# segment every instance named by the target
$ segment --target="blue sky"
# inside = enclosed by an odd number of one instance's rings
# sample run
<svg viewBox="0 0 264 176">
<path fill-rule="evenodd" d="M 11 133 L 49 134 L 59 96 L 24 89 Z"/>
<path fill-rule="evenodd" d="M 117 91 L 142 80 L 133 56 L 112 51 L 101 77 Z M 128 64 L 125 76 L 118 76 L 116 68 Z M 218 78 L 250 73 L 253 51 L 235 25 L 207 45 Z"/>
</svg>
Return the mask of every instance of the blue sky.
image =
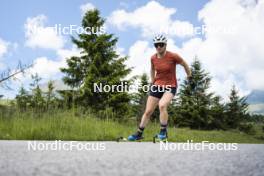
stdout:
<svg viewBox="0 0 264 176">
<path fill-rule="evenodd" d="M 0 7 L 0 71 L 4 71 L 8 68 L 14 69 L 19 59 L 26 64 L 34 62 L 40 65 L 31 71 L 38 71 L 41 67 L 41 63 L 47 64 L 46 67 L 53 66 L 57 66 L 64 61 L 61 57 L 67 55 L 66 53 L 71 52 L 76 53 L 77 49 L 72 46 L 69 35 L 49 37 L 50 41 L 39 41 L 37 37 L 32 39 L 30 36 L 26 36 L 26 31 L 25 24 L 28 24 L 28 19 L 34 19 L 41 23 L 41 27 L 43 28 L 60 24 L 63 26 L 68 26 L 72 24 L 80 25 L 82 17 L 82 12 L 81 7 L 88 4 L 100 10 L 102 17 L 106 19 L 107 33 L 114 33 L 119 39 L 117 47 L 120 54 L 129 56 L 130 60 L 127 65 L 136 67 L 135 72 L 143 72 L 148 70 L 147 58 L 153 53 L 153 48 L 151 42 L 151 35 L 146 35 L 146 31 L 156 29 L 156 25 L 150 22 L 160 23 L 159 19 L 162 19 L 161 25 L 190 26 L 194 27 L 204 25 L 212 26 L 225 25 L 235 25 L 239 29 L 233 34 L 215 34 L 209 31 L 203 35 L 168 35 L 170 42 L 170 49 L 181 54 L 190 64 L 195 54 L 198 55 L 207 70 L 211 73 L 214 78 L 212 85 L 212 91 L 224 96 L 228 93 L 230 86 L 234 83 L 245 94 L 254 89 L 263 89 L 264 85 L 254 76 L 263 73 L 263 62 L 261 59 L 264 53 L 254 47 L 255 52 L 250 48 L 254 46 L 261 47 L 262 43 L 257 41 L 256 35 L 260 30 L 259 25 L 263 22 L 262 18 L 263 0 L 256 4 L 249 0 L 225 0 L 221 1 L 217 0 L 208 1 L 202 0 L 198 1 L 194 0 L 180 1 L 176 0 L 144 1 L 140 0 L 134 1 L 117 1 L 113 0 L 105 1 L 100 0 L 94 1 L 77 0 L 73 1 L 54 0 L 36 1 L 31 0 L 25 1 L 2 0 Z M 17 92 L 18 87 L 22 85 L 27 86 L 30 80 L 22 77 L 20 82 L 12 82 L 11 87 L 15 90 L 11 90 L 0 89 L 0 93 L 10 98 L 14 97 Z M 47 76 L 42 81 L 43 83 L 50 79 L 60 79 L 62 75 L 54 69 L 48 77 L 49 70 L 42 69 L 42 73 Z M 249 44 L 241 44 L 243 40 L 248 40 L 245 36 L 246 29 L 240 31 L 240 28 L 249 24 L 254 27 L 250 29 L 253 34 L 246 34 L 250 37 Z M 250 18 L 254 12 L 256 19 L 256 24 L 250 24 Z M 247 67 L 255 59 L 259 66 Z M 56 40 L 58 41 L 58 46 L 47 46 Z M 178 74 L 181 78 L 185 75 L 180 68 Z M 241 64 L 237 64 L 236 57 L 242 58 Z M 152 14 L 157 20 L 150 19 Z M 140 14 L 143 14 L 141 19 L 136 16 Z M 219 63 L 227 62 L 227 66 Z M 246 18 L 243 20 L 237 20 L 243 17 Z M 254 52 L 254 57 L 250 55 Z M 168 20 L 166 23 L 163 19 Z M 45 18 L 37 18 L 41 16 Z M 230 49 L 235 46 L 236 48 Z"/>
<path fill-rule="evenodd" d="M 103 17 L 105 18 L 110 15 L 112 11 L 123 7 L 122 2 L 130 5 L 125 7 L 126 10 L 132 10 L 147 3 L 149 1 L 135 1 L 132 3 L 129 1 L 118 1 L 114 0 L 106 1 L 86 1 L 81 0 L 69 1 L 57 0 L 53 1 L 49 0 L 45 1 L 39 1 L 29 0 L 25 2 L 21 1 L 3 0 L 5 1 L 1 1 L 0 12 L 0 19 L 1 27 L 0 36 L 1 38 L 10 42 L 19 44 L 19 48 L 14 55 L 6 58 L 5 63 L 11 67 L 18 62 L 16 58 L 21 58 L 25 62 L 34 60 L 38 56 L 44 55 L 53 56 L 52 52 L 45 50 L 36 50 L 25 47 L 23 45 L 25 41 L 25 36 L 24 25 L 28 17 L 33 17 L 42 14 L 48 17 L 47 26 L 52 26 L 56 24 L 61 24 L 65 26 L 72 24 L 80 24 L 81 20 L 81 15 L 80 6 L 88 2 L 94 4 L 100 11 Z M 177 8 L 178 13 L 174 15 L 174 18 L 181 20 L 186 20 L 190 21 L 194 24 L 199 24 L 197 17 L 198 10 L 202 8 L 206 1 L 196 1 L 192 0 L 184 1 L 179 1 L 172 0 L 168 1 L 160 1 L 164 6 Z M 110 31 L 106 31 L 115 33 L 119 38 L 119 44 L 125 47 L 129 47 L 133 41 L 140 37 L 137 35 L 139 31 L 135 30 L 128 31 L 130 35 L 134 36 L 134 38 L 126 36 L 128 32 L 121 32 L 113 29 Z"/>
</svg>

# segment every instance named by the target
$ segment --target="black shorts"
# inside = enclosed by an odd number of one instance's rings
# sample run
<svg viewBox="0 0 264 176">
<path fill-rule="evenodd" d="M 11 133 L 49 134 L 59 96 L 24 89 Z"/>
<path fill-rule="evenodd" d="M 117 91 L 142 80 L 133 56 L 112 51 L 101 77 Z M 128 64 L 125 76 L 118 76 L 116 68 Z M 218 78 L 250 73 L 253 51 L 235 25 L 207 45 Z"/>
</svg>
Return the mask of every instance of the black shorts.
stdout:
<svg viewBox="0 0 264 176">
<path fill-rule="evenodd" d="M 160 99 L 163 95 L 165 92 L 169 92 L 173 94 L 175 96 L 177 91 L 177 87 L 170 87 L 166 88 L 168 87 L 163 87 L 155 85 L 153 85 L 150 87 L 149 94 L 149 95 Z"/>
</svg>

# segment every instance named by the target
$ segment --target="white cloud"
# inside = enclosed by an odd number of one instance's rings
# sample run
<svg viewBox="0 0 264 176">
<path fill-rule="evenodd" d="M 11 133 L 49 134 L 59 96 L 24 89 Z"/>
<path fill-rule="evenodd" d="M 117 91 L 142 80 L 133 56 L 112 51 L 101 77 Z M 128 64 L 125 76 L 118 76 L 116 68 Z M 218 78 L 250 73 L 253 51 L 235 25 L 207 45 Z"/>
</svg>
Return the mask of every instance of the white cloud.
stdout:
<svg viewBox="0 0 264 176">
<path fill-rule="evenodd" d="M 52 80 L 61 78 L 61 73 L 60 68 L 65 67 L 67 66 L 66 61 L 66 59 L 72 56 L 80 56 L 80 50 L 75 47 L 70 48 L 72 49 L 61 49 L 57 50 L 57 59 L 52 59 L 45 57 L 40 57 L 36 58 L 33 62 L 33 67 L 27 70 L 25 75 L 27 76 L 23 77 L 23 75 L 19 75 L 18 78 L 22 83 L 27 82 L 31 79 L 31 75 L 33 74 L 33 75 L 37 73 L 41 78 L 43 78 L 42 82 L 46 82 L 51 79 L 53 79 Z"/>
<path fill-rule="evenodd" d="M 249 110 L 250 112 L 255 113 L 264 114 L 264 104 L 252 104 L 250 105 L 249 106 Z"/>
<path fill-rule="evenodd" d="M 212 77 L 212 85 L 211 90 L 224 97 L 226 101 L 231 88 L 234 83 L 240 91 L 240 95 L 247 95 L 252 89 L 264 89 L 264 82 L 261 75 L 264 75 L 264 52 L 263 48 L 264 44 L 264 37 L 261 32 L 263 30 L 264 22 L 264 2 L 263 0 L 254 5 L 251 1 L 243 1 L 243 5 L 240 0 L 227 0 L 223 2 L 223 0 L 213 0 L 206 4 L 203 9 L 200 10 L 199 17 L 207 27 L 235 27 L 236 31 L 233 33 L 221 33 L 207 30 L 204 41 L 200 38 L 193 38 L 188 40 L 183 43 L 181 48 L 179 48 L 172 42 L 168 44 L 168 48 L 171 47 L 171 50 L 179 53 L 189 64 L 193 59 L 195 55 L 197 55 L 206 71 L 208 71 Z M 224 14 L 222 9 L 225 9 Z M 250 5 L 246 5 L 247 2 Z"/>
<path fill-rule="evenodd" d="M 224 74 L 222 74 L 217 71 L 215 72 L 211 69 L 210 65 L 204 63 L 208 60 L 202 58 L 198 56 L 201 62 L 204 69 L 210 72 L 210 76 L 212 76 L 211 87 L 209 91 L 214 92 L 218 95 L 221 95 L 226 102 L 228 100 L 228 96 L 233 85 L 237 85 L 236 86 L 239 91 L 239 94 L 242 96 L 249 94 L 249 89 L 243 89 L 245 82 L 238 79 L 237 75 L 231 71 Z M 155 50 L 149 42 L 144 40 L 138 40 L 130 47 L 128 55 L 129 55 L 129 59 L 126 64 L 130 67 L 133 66 L 134 68 L 131 75 L 137 75 L 141 74 L 145 72 L 149 75 L 150 65 L 150 58 L 155 52 Z M 184 43 L 182 47 L 177 46 L 173 40 L 169 39 L 167 49 L 170 51 L 179 53 L 189 64 L 194 61 L 193 60 L 196 54 L 199 53 L 201 46 L 204 44 L 201 38 L 194 38 Z M 177 78 L 184 79 L 186 75 L 185 74 L 183 69 L 179 65 L 177 68 Z M 225 72 L 225 68 L 222 68 L 222 72 Z M 255 82 L 255 84 L 262 84 L 259 82 Z M 248 84 L 254 84 L 249 81 Z M 250 79 L 253 81 L 255 79 Z M 259 73 L 257 74 L 264 75 Z M 216 64 L 218 63 L 213 63 Z"/>
<path fill-rule="evenodd" d="M 54 90 L 71 90 L 71 87 L 70 87 L 65 84 L 64 84 L 63 80 L 59 79 L 57 80 L 52 80 L 53 86 L 54 86 Z M 45 92 L 49 91 L 48 90 L 48 83 L 50 82 L 46 82 L 42 84 L 40 84 L 40 86 L 41 90 Z"/>
<path fill-rule="evenodd" d="M 70 49 L 61 49 L 57 50 L 57 53 L 58 57 L 62 59 L 63 60 L 72 56 L 80 56 L 81 50 L 79 49 L 75 46 L 74 46 Z"/>
<path fill-rule="evenodd" d="M 193 38 L 189 40 L 188 41 L 183 43 L 182 48 L 179 49 L 179 51 L 182 56 L 182 57 L 186 59 L 188 63 L 191 63 L 194 59 L 198 52 L 202 43 L 202 39 L 200 38 Z"/>
<path fill-rule="evenodd" d="M 229 94 L 230 96 L 232 86 L 235 85 L 237 91 L 238 90 L 238 95 L 243 96 L 247 95 L 251 92 L 248 90 L 240 88 L 243 87 L 243 83 L 238 80 L 237 79 L 235 75 L 231 74 L 227 76 L 229 77 L 225 77 L 224 79 L 220 77 L 213 77 L 211 81 L 211 86 L 209 89 L 210 92 L 214 92 L 218 95 L 221 95 L 224 101 L 228 101 L 229 99 Z"/>
<path fill-rule="evenodd" d="M 245 80 L 247 80 L 246 85 L 249 87 L 253 87 L 254 89 L 263 90 L 264 90 L 264 88 L 263 77 L 262 77 L 264 74 L 264 68 L 262 69 L 248 70 L 245 74 Z"/>
<path fill-rule="evenodd" d="M 1 62 L 1 58 L 6 54 L 7 54 L 7 53 L 10 43 L 5 41 L 4 40 L 0 38 L 0 70 L 3 69 L 4 69 L 5 65 L 5 64 Z"/>
<path fill-rule="evenodd" d="M 25 31 L 26 43 L 25 41 L 26 46 L 33 48 L 39 48 L 54 49 L 56 50 L 62 48 L 64 44 L 64 40 L 62 36 L 58 35 L 56 31 L 53 27 L 45 27 L 45 24 L 47 20 L 47 17 L 44 15 L 38 15 L 38 16 L 30 18 L 27 18 L 26 22 L 24 26 L 25 27 Z"/>
<path fill-rule="evenodd" d="M 32 74 L 37 73 L 42 77 L 45 78 L 51 78 L 61 73 L 60 70 L 60 68 L 65 67 L 67 66 L 66 61 L 66 59 L 72 56 L 80 56 L 80 50 L 75 47 L 72 47 L 72 49 L 61 49 L 57 50 L 57 56 L 58 56 L 57 60 L 52 60 L 45 57 L 41 57 L 34 60 L 34 66 L 30 71 Z"/>
<path fill-rule="evenodd" d="M 155 1 L 150 1 L 144 6 L 138 8 L 131 12 L 128 12 L 122 9 L 112 12 L 108 19 L 108 24 L 116 26 L 119 30 L 124 30 L 128 27 L 138 28 L 142 30 L 142 35 L 146 37 L 151 36 L 156 33 L 163 32 L 173 36 L 184 37 L 194 35 L 190 32 L 182 31 L 187 28 L 189 29 L 193 29 L 193 25 L 186 21 L 173 20 L 172 17 L 176 12 L 176 8 L 167 8 L 163 6 L 159 3 Z"/>
<path fill-rule="evenodd" d="M 231 33 L 225 32 L 219 32 L 211 30 L 207 30 L 204 39 L 196 37 L 185 41 L 180 49 L 173 40 L 168 40 L 168 50 L 179 53 L 188 63 L 192 62 L 195 55 L 197 55 L 206 71 L 208 71 L 212 77 L 212 85 L 211 90 L 222 96 L 227 100 L 231 87 L 235 84 L 239 90 L 241 95 L 245 95 L 254 89 L 264 89 L 264 82 L 261 75 L 264 75 L 264 52 L 263 48 L 264 44 L 264 36 L 262 34 L 264 23 L 264 1 L 260 0 L 257 4 L 249 0 L 212 0 L 205 5 L 198 13 L 198 17 L 208 29 L 230 29 Z M 124 10 L 116 10 L 110 16 L 109 21 L 120 29 L 125 29 L 129 27 L 141 28 L 143 36 L 147 36 L 148 32 L 157 29 L 156 21 L 162 22 L 157 25 L 176 24 L 179 22 L 171 20 L 171 15 L 175 14 L 176 10 L 172 8 L 167 8 L 154 1 L 152 1 L 130 13 Z M 129 49 L 129 57 L 128 65 L 136 67 L 133 71 L 134 74 L 140 74 L 143 72 L 149 72 L 149 64 L 148 59 L 155 51 L 148 41 L 138 40 Z M 187 26 L 193 24 L 180 22 Z M 154 14 L 149 11 L 160 12 Z M 156 18 L 155 14 L 161 15 Z"/>
<path fill-rule="evenodd" d="M 264 23 L 264 1 L 262 0 L 253 6 L 251 1 L 231 0 L 213 0 L 208 3 L 205 6 L 199 13 L 199 18 L 209 27 L 215 27 L 220 26 L 229 27 L 234 26 L 237 30 L 233 33 L 229 34 L 225 33 L 217 33 L 209 31 L 206 33 L 205 40 L 201 41 L 196 44 L 197 50 L 197 54 L 202 61 L 213 76 L 217 77 L 219 83 L 217 86 L 219 91 L 227 87 L 232 88 L 227 86 L 226 82 L 235 83 L 240 85 L 242 92 L 248 92 L 248 90 L 257 89 L 264 89 L 264 83 L 262 78 L 260 75 L 264 74 L 263 67 L 264 69 L 264 52 L 263 48 L 264 44 L 264 36 L 262 34 Z M 230 75 L 234 75 L 234 78 L 230 79 Z"/>
<path fill-rule="evenodd" d="M 196 54 L 200 59 L 206 71 L 209 71 L 211 76 L 213 77 L 211 90 L 222 96 L 226 99 L 233 84 L 237 86 L 242 96 L 254 89 L 264 89 L 264 82 L 262 78 L 264 74 L 264 52 L 263 48 L 264 44 L 264 36 L 262 34 L 264 23 L 264 0 L 259 0 L 257 4 L 250 0 L 212 0 L 205 5 L 198 13 L 198 18 L 209 28 L 221 27 L 234 28 L 237 30 L 233 33 L 223 33 L 207 31 L 204 39 L 198 38 L 192 38 L 184 42 L 181 47 L 177 46 L 173 40 L 168 40 L 168 49 L 181 55 L 190 63 Z M 176 12 L 176 8 L 168 8 L 155 1 L 150 1 L 144 6 L 138 8 L 133 11 L 128 11 L 120 9 L 113 12 L 108 19 L 108 23 L 115 26 L 119 29 L 125 30 L 129 27 L 141 29 L 143 37 L 147 37 L 154 32 L 157 32 L 161 26 L 175 26 L 172 28 L 181 28 L 182 25 L 188 28 L 193 28 L 192 24 L 186 21 L 178 21 L 171 18 Z M 153 48 L 151 43 L 145 40 L 137 40 L 128 50 L 129 59 L 126 64 L 130 67 L 134 67 L 132 75 L 145 73 L 149 73 L 150 65 L 150 56 L 155 53 L 155 49 Z M 58 68 L 59 64 L 64 65 L 66 60 L 58 59 L 54 61 L 45 57 L 35 59 L 38 66 L 43 64 L 45 68 L 39 70 L 43 75 L 49 72 L 55 75 L 60 71 L 56 71 L 51 67 Z M 60 47 L 52 47 L 57 49 L 58 58 L 64 58 L 71 53 L 77 53 L 79 52 L 65 50 Z M 44 28 L 45 16 L 38 16 L 32 23 Z M 183 37 L 192 35 L 191 33 L 185 34 L 177 33 L 171 36 Z M 125 51 L 124 47 L 115 49 L 122 55 Z M 34 47 L 39 47 L 43 45 L 36 42 L 32 42 Z M 94 7 L 92 4 L 88 3 L 87 8 Z M 38 70 L 36 65 L 34 70 Z M 1 52 L 1 43 L 0 45 L 0 54 Z"/>
<path fill-rule="evenodd" d="M 148 41 L 140 40 L 138 41 L 137 41 L 129 48 L 129 52 L 128 54 L 129 58 L 127 62 L 126 61 L 126 65 L 128 65 L 128 67 L 134 67 L 134 69 L 132 71 L 131 75 L 139 75 L 145 72 L 145 73 L 149 74 L 150 70 L 150 64 L 151 60 L 150 59 L 153 54 L 154 54 L 155 50 L 152 46 L 151 48 Z"/>
<path fill-rule="evenodd" d="M 9 43 L 0 38 L 0 58 L 7 52 Z"/>
<path fill-rule="evenodd" d="M 80 6 L 80 8 L 83 16 L 87 11 L 91 10 L 94 10 L 95 8 L 95 6 L 91 3 L 87 3 Z"/>
<path fill-rule="evenodd" d="M 59 73 L 59 68 L 61 67 L 65 67 L 65 62 L 63 60 L 55 61 L 49 59 L 45 57 L 39 57 L 34 60 L 34 67 L 29 70 L 31 74 L 38 73 L 39 75 L 39 76 L 45 79 L 50 79 L 58 73 Z"/>
<path fill-rule="evenodd" d="M 1 70 L 6 66 L 4 64 L 0 62 L 0 70 Z"/>
<path fill-rule="evenodd" d="M 115 51 L 116 51 L 117 54 L 121 57 L 125 57 L 126 56 L 125 53 L 125 48 L 121 47 L 116 47 Z"/>
</svg>

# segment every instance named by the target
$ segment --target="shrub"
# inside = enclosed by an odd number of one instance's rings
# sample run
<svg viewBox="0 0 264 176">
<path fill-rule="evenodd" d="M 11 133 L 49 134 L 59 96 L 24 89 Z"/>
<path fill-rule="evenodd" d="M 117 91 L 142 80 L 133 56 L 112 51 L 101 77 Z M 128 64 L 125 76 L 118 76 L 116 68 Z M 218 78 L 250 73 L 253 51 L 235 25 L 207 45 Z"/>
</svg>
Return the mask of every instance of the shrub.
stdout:
<svg viewBox="0 0 264 176">
<path fill-rule="evenodd" d="M 245 132 L 247 134 L 251 135 L 255 135 L 256 133 L 256 131 L 253 125 L 251 124 L 240 124 L 239 129 L 241 131 Z"/>
</svg>

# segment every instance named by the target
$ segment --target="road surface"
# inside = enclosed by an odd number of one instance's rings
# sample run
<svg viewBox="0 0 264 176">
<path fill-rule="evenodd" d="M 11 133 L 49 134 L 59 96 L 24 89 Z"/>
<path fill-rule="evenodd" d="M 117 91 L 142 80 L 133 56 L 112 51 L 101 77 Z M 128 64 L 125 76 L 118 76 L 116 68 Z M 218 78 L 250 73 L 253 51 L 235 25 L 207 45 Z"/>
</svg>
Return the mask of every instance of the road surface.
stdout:
<svg viewBox="0 0 264 176">
<path fill-rule="evenodd" d="M 40 175 L 54 175 L 58 176 L 77 175 L 131 175 L 147 175 L 151 176 L 160 175 L 175 175 L 188 176 L 193 175 L 197 176 L 202 175 L 217 175 L 221 176 L 226 175 L 250 175 L 263 176 L 264 172 L 264 145 L 260 144 L 238 144 L 235 150 L 210 150 L 206 148 L 203 150 L 198 149 L 187 150 L 178 146 L 181 143 L 169 143 L 166 151 L 163 143 L 163 146 L 159 143 L 154 144 L 149 142 L 138 142 L 134 143 L 124 142 L 120 143 L 114 142 L 84 142 L 72 141 L 72 146 L 70 141 L 58 141 L 54 145 L 55 141 L 40 141 L 33 143 L 33 141 L 0 141 L 0 175 L 19 175 L 23 176 Z M 64 146 L 63 148 L 58 148 L 59 145 Z M 175 149 L 176 144 L 178 148 Z M 72 148 L 69 148 L 70 144 Z M 81 146 L 87 146 L 82 148 Z M 51 147 L 52 142 L 53 148 Z"/>
</svg>

